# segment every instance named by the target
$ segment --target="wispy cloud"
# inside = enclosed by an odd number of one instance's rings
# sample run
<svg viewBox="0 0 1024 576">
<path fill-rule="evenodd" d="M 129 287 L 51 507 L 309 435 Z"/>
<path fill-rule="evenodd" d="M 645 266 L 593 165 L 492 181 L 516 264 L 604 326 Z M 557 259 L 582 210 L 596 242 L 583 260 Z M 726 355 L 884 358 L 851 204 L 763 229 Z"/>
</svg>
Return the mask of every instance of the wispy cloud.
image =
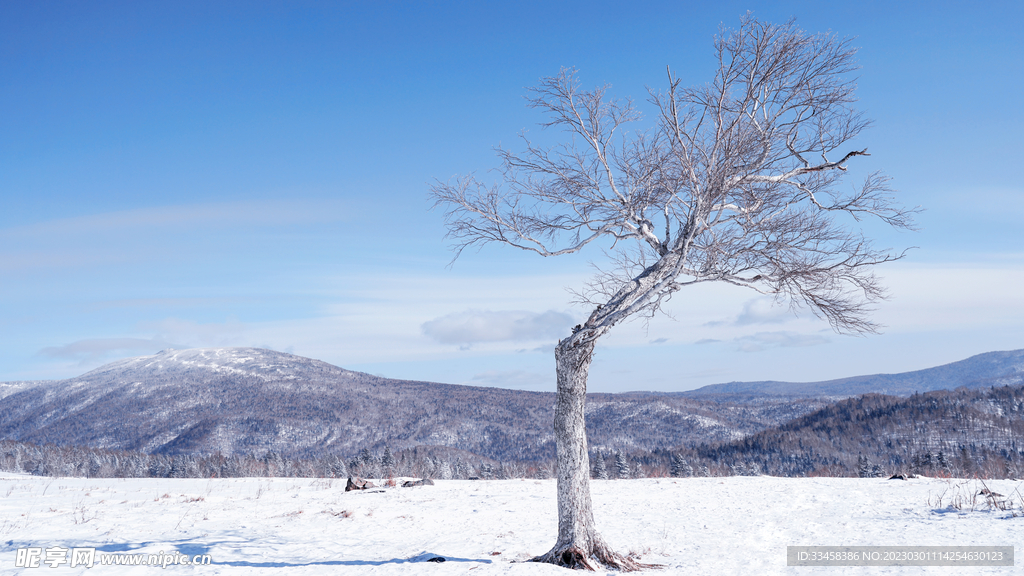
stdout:
<svg viewBox="0 0 1024 576">
<path fill-rule="evenodd" d="M 492 387 L 520 389 L 547 390 L 551 379 L 550 375 L 544 375 L 537 373 L 519 370 L 493 370 L 474 375 L 467 384 Z"/>
<path fill-rule="evenodd" d="M 742 352 L 757 352 L 778 347 L 804 347 L 825 344 L 831 341 L 827 337 L 820 335 L 811 335 L 779 331 L 781 332 L 762 332 L 737 338 L 733 341 L 737 344 L 737 349 Z"/>
<path fill-rule="evenodd" d="M 779 304 L 772 299 L 764 298 L 755 298 L 745 302 L 741 311 L 736 317 L 729 319 L 712 321 L 704 323 L 704 327 L 745 326 L 767 324 L 781 324 L 796 319 L 795 314 L 785 306 Z"/>
<path fill-rule="evenodd" d="M 529 341 L 556 338 L 567 333 L 573 322 L 573 317 L 568 314 L 550 310 L 540 313 L 517 310 L 491 311 L 482 310 L 468 310 L 450 314 L 423 323 L 421 327 L 423 334 L 434 340 L 443 344 L 454 344 L 466 346 L 482 342 L 515 341 Z"/>
<path fill-rule="evenodd" d="M 166 348 L 187 348 L 187 346 L 176 345 L 160 339 L 118 338 L 105 338 L 103 339 L 91 339 L 81 340 L 61 346 L 43 348 L 39 353 L 49 358 L 79 360 L 84 364 L 115 355 L 120 356 L 135 354 L 143 355 L 149 353 L 154 353 Z"/>
<path fill-rule="evenodd" d="M 249 340 L 253 337 L 263 337 L 254 333 L 255 326 L 235 320 L 229 320 L 222 322 L 202 323 L 174 317 L 170 317 L 157 321 L 140 323 L 139 327 L 142 331 L 156 334 L 155 339 L 162 340 L 172 340 L 190 342 L 193 346 L 208 347 L 250 345 Z"/>
<path fill-rule="evenodd" d="M 786 307 L 782 306 L 770 299 L 764 298 L 757 298 L 745 302 L 742 310 L 735 320 L 734 325 L 743 326 L 759 324 L 777 324 L 786 322 L 795 319 L 795 315 Z"/>
<path fill-rule="evenodd" d="M 187 261 L 195 265 L 195 257 L 229 250 L 234 258 L 254 256 L 237 250 L 239 234 L 253 234 L 252 250 L 272 248 L 267 232 L 283 233 L 301 226 L 305 230 L 337 228 L 336 223 L 358 221 L 363 210 L 338 201 L 296 199 L 287 201 L 262 200 L 151 207 L 56 219 L 0 229 L 0 273 L 30 270 L 56 269 L 143 265 L 158 258 L 166 263 L 177 260 Z"/>
<path fill-rule="evenodd" d="M 218 227 L 246 225 L 268 225 L 272 226 L 331 222 L 348 220 L 355 216 L 351 207 L 341 202 L 332 200 L 260 200 L 254 201 L 208 203 L 151 207 L 119 211 L 46 221 L 12 228 L 0 229 L 0 237 L 14 238 L 47 235 L 57 235 L 61 236 L 111 232 L 121 230 L 151 230 L 155 228 L 209 227 L 214 226 Z"/>
<path fill-rule="evenodd" d="M 142 309 L 151 308 L 178 307 L 191 307 L 217 305 L 222 305 L 237 302 L 238 298 L 221 297 L 217 298 L 205 298 L 194 297 L 190 298 L 141 298 L 108 300 L 98 301 L 90 305 L 90 309 L 98 310 L 128 308 L 138 308 Z"/>
<path fill-rule="evenodd" d="M 526 348 L 516 349 L 515 352 L 520 354 L 525 353 L 536 353 L 549 354 L 553 353 L 554 347 L 553 345 L 547 345 L 545 346 L 539 346 L 532 348 Z"/>
</svg>

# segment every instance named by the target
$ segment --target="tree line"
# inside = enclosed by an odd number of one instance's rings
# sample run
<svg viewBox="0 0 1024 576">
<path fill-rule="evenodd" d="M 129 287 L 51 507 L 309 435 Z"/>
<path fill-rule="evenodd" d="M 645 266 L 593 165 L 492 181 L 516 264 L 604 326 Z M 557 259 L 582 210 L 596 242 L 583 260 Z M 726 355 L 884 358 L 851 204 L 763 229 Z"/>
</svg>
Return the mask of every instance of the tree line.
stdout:
<svg viewBox="0 0 1024 576">
<path fill-rule="evenodd" d="M 6 440 L 0 442 L 0 471 L 28 473 L 41 476 L 107 478 L 222 478 L 245 477 L 308 477 L 341 478 L 359 476 L 371 478 L 416 477 L 439 479 L 475 479 L 550 478 L 553 463 L 495 461 L 470 454 L 452 454 L 442 449 L 431 450 L 421 447 L 392 453 L 388 446 L 381 454 L 373 454 L 366 447 L 349 460 L 334 453 L 317 457 L 293 458 L 271 451 L 261 454 L 150 454 L 133 451 L 109 450 L 75 446 L 39 445 L 31 443 Z"/>
<path fill-rule="evenodd" d="M 873 476 L 908 473 L 936 476 L 1002 478 L 1024 478 L 1024 395 L 1024 386 L 1006 386 L 977 390 L 934 391 L 905 398 L 872 394 L 844 400 L 776 427 L 730 442 L 682 443 L 673 448 L 609 448 L 605 443 L 590 445 L 591 477 L 597 479 L 749 475 L 798 476 Z M 275 451 L 223 454 L 152 454 L 128 450 L 113 450 L 0 440 L 0 470 L 51 476 L 108 477 L 173 477 L 192 478 L 285 476 L 308 477 L 427 477 L 435 479 L 504 478 L 553 478 L 554 458 L 544 457 L 501 460 L 447 446 L 422 445 L 393 452 L 388 445 L 371 444 L 348 456 L 330 454 L 294 456 Z M 515 453 L 531 454 L 528 446 Z"/>
</svg>

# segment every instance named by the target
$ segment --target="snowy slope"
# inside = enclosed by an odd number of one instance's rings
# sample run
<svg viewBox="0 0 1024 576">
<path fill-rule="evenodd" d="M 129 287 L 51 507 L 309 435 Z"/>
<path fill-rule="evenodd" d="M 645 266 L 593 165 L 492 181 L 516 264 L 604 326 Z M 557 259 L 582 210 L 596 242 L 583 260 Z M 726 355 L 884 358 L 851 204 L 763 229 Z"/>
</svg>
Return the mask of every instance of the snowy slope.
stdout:
<svg viewBox="0 0 1024 576">
<path fill-rule="evenodd" d="M 569 574 L 562 568 L 521 562 L 546 551 L 555 541 L 555 485 L 553 480 L 437 481 L 436 486 L 391 489 L 372 493 L 344 492 L 343 481 L 299 479 L 223 479 L 213 480 L 49 478 L 0 473 L 0 574 L 154 574 L 150 567 L 43 568 L 23 571 L 14 567 L 18 547 L 97 547 L 100 553 L 120 552 L 209 554 L 213 563 L 204 567 L 168 566 L 165 574 L 523 574 Z M 952 574 L 965 572 L 947 567 L 786 568 L 787 545 L 1015 546 L 1018 556 L 1024 524 L 1021 495 L 1024 489 L 1020 481 L 989 481 L 985 486 L 1014 499 L 1014 511 L 990 510 L 976 494 L 983 486 L 980 482 L 921 478 L 904 481 L 872 479 L 730 477 L 593 481 L 595 516 L 605 538 L 617 551 L 639 553 L 644 561 L 665 566 L 652 574 Z M 1015 567 L 969 568 L 971 574 L 1020 574 L 1020 559 Z M 443 563 L 425 562 L 436 555 L 448 559 Z"/>
<path fill-rule="evenodd" d="M 22 381 L 0 382 L 0 399 L 5 397 L 28 389 L 33 387 L 51 383 L 52 381 L 44 380 L 42 381 Z"/>
</svg>

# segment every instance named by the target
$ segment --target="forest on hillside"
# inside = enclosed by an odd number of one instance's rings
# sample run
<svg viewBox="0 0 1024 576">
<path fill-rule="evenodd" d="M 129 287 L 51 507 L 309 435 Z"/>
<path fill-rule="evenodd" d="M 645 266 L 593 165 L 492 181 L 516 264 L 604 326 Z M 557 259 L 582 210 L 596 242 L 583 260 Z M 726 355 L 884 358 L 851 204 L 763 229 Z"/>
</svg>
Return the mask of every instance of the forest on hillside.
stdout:
<svg viewBox="0 0 1024 576">
<path fill-rule="evenodd" d="M 684 459 L 689 466 L 727 469 L 735 473 L 753 472 L 781 476 L 815 475 L 830 476 L 906 473 L 995 478 L 1024 477 L 1024 386 L 1004 386 L 978 390 L 959 389 L 915 394 L 908 398 L 870 394 L 841 401 L 781 425 L 732 442 L 705 443 L 680 447 L 669 454 L 660 454 L 660 460 Z"/>
<path fill-rule="evenodd" d="M 873 394 L 843 400 L 785 423 L 732 441 L 682 443 L 672 448 L 644 449 L 627 440 L 616 446 L 590 444 L 592 469 L 594 478 L 616 478 L 750 475 L 797 476 L 879 476 L 899 473 L 957 477 L 1024 478 L 1024 386 L 1004 386 L 978 390 L 934 391 L 905 398 Z M 151 453 L 0 440 L 0 470 L 51 476 L 121 477 L 241 477 L 258 476 L 343 477 L 354 475 L 366 477 L 413 476 L 440 479 L 550 477 L 554 474 L 554 458 L 497 459 L 451 446 L 424 444 L 394 451 L 387 445 L 364 446 L 348 457 L 333 452 L 293 458 L 273 450 L 244 453 Z M 504 453 L 537 454 L 531 447 L 519 447 Z M 629 438 L 629 429 L 617 429 L 616 438 Z"/>
</svg>

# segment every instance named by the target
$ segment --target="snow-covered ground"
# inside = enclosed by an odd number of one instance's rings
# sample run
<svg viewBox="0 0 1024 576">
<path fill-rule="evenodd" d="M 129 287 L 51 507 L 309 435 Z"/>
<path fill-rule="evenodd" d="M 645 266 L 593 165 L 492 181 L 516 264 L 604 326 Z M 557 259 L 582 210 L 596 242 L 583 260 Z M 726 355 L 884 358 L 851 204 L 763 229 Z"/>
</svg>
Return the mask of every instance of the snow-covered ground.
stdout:
<svg viewBox="0 0 1024 576">
<path fill-rule="evenodd" d="M 434 486 L 389 489 L 377 492 L 344 492 L 345 482 L 320 479 L 106 479 L 50 478 L 0 472 L 0 574 L 155 574 L 153 566 L 15 567 L 18 548 L 97 548 L 96 554 L 125 553 L 209 555 L 213 564 L 202 566 L 167 565 L 165 574 L 530 574 L 570 574 L 561 567 L 522 562 L 545 551 L 555 542 L 555 480 L 436 481 Z M 640 554 L 643 561 L 664 565 L 656 574 L 964 574 L 963 567 L 786 567 L 787 545 L 914 546 L 1015 546 L 1019 556 L 1024 535 L 1021 495 L 1024 487 L 1019 481 L 965 481 L 922 478 L 907 480 L 812 478 L 730 477 L 593 481 L 592 489 L 598 528 L 616 550 Z M 1013 511 L 991 510 L 977 493 L 985 487 L 1013 498 Z M 1015 567 L 971 567 L 970 574 L 1022 574 L 1024 559 L 1017 559 Z M 426 561 L 437 556 L 445 557 L 444 563 Z"/>
</svg>

